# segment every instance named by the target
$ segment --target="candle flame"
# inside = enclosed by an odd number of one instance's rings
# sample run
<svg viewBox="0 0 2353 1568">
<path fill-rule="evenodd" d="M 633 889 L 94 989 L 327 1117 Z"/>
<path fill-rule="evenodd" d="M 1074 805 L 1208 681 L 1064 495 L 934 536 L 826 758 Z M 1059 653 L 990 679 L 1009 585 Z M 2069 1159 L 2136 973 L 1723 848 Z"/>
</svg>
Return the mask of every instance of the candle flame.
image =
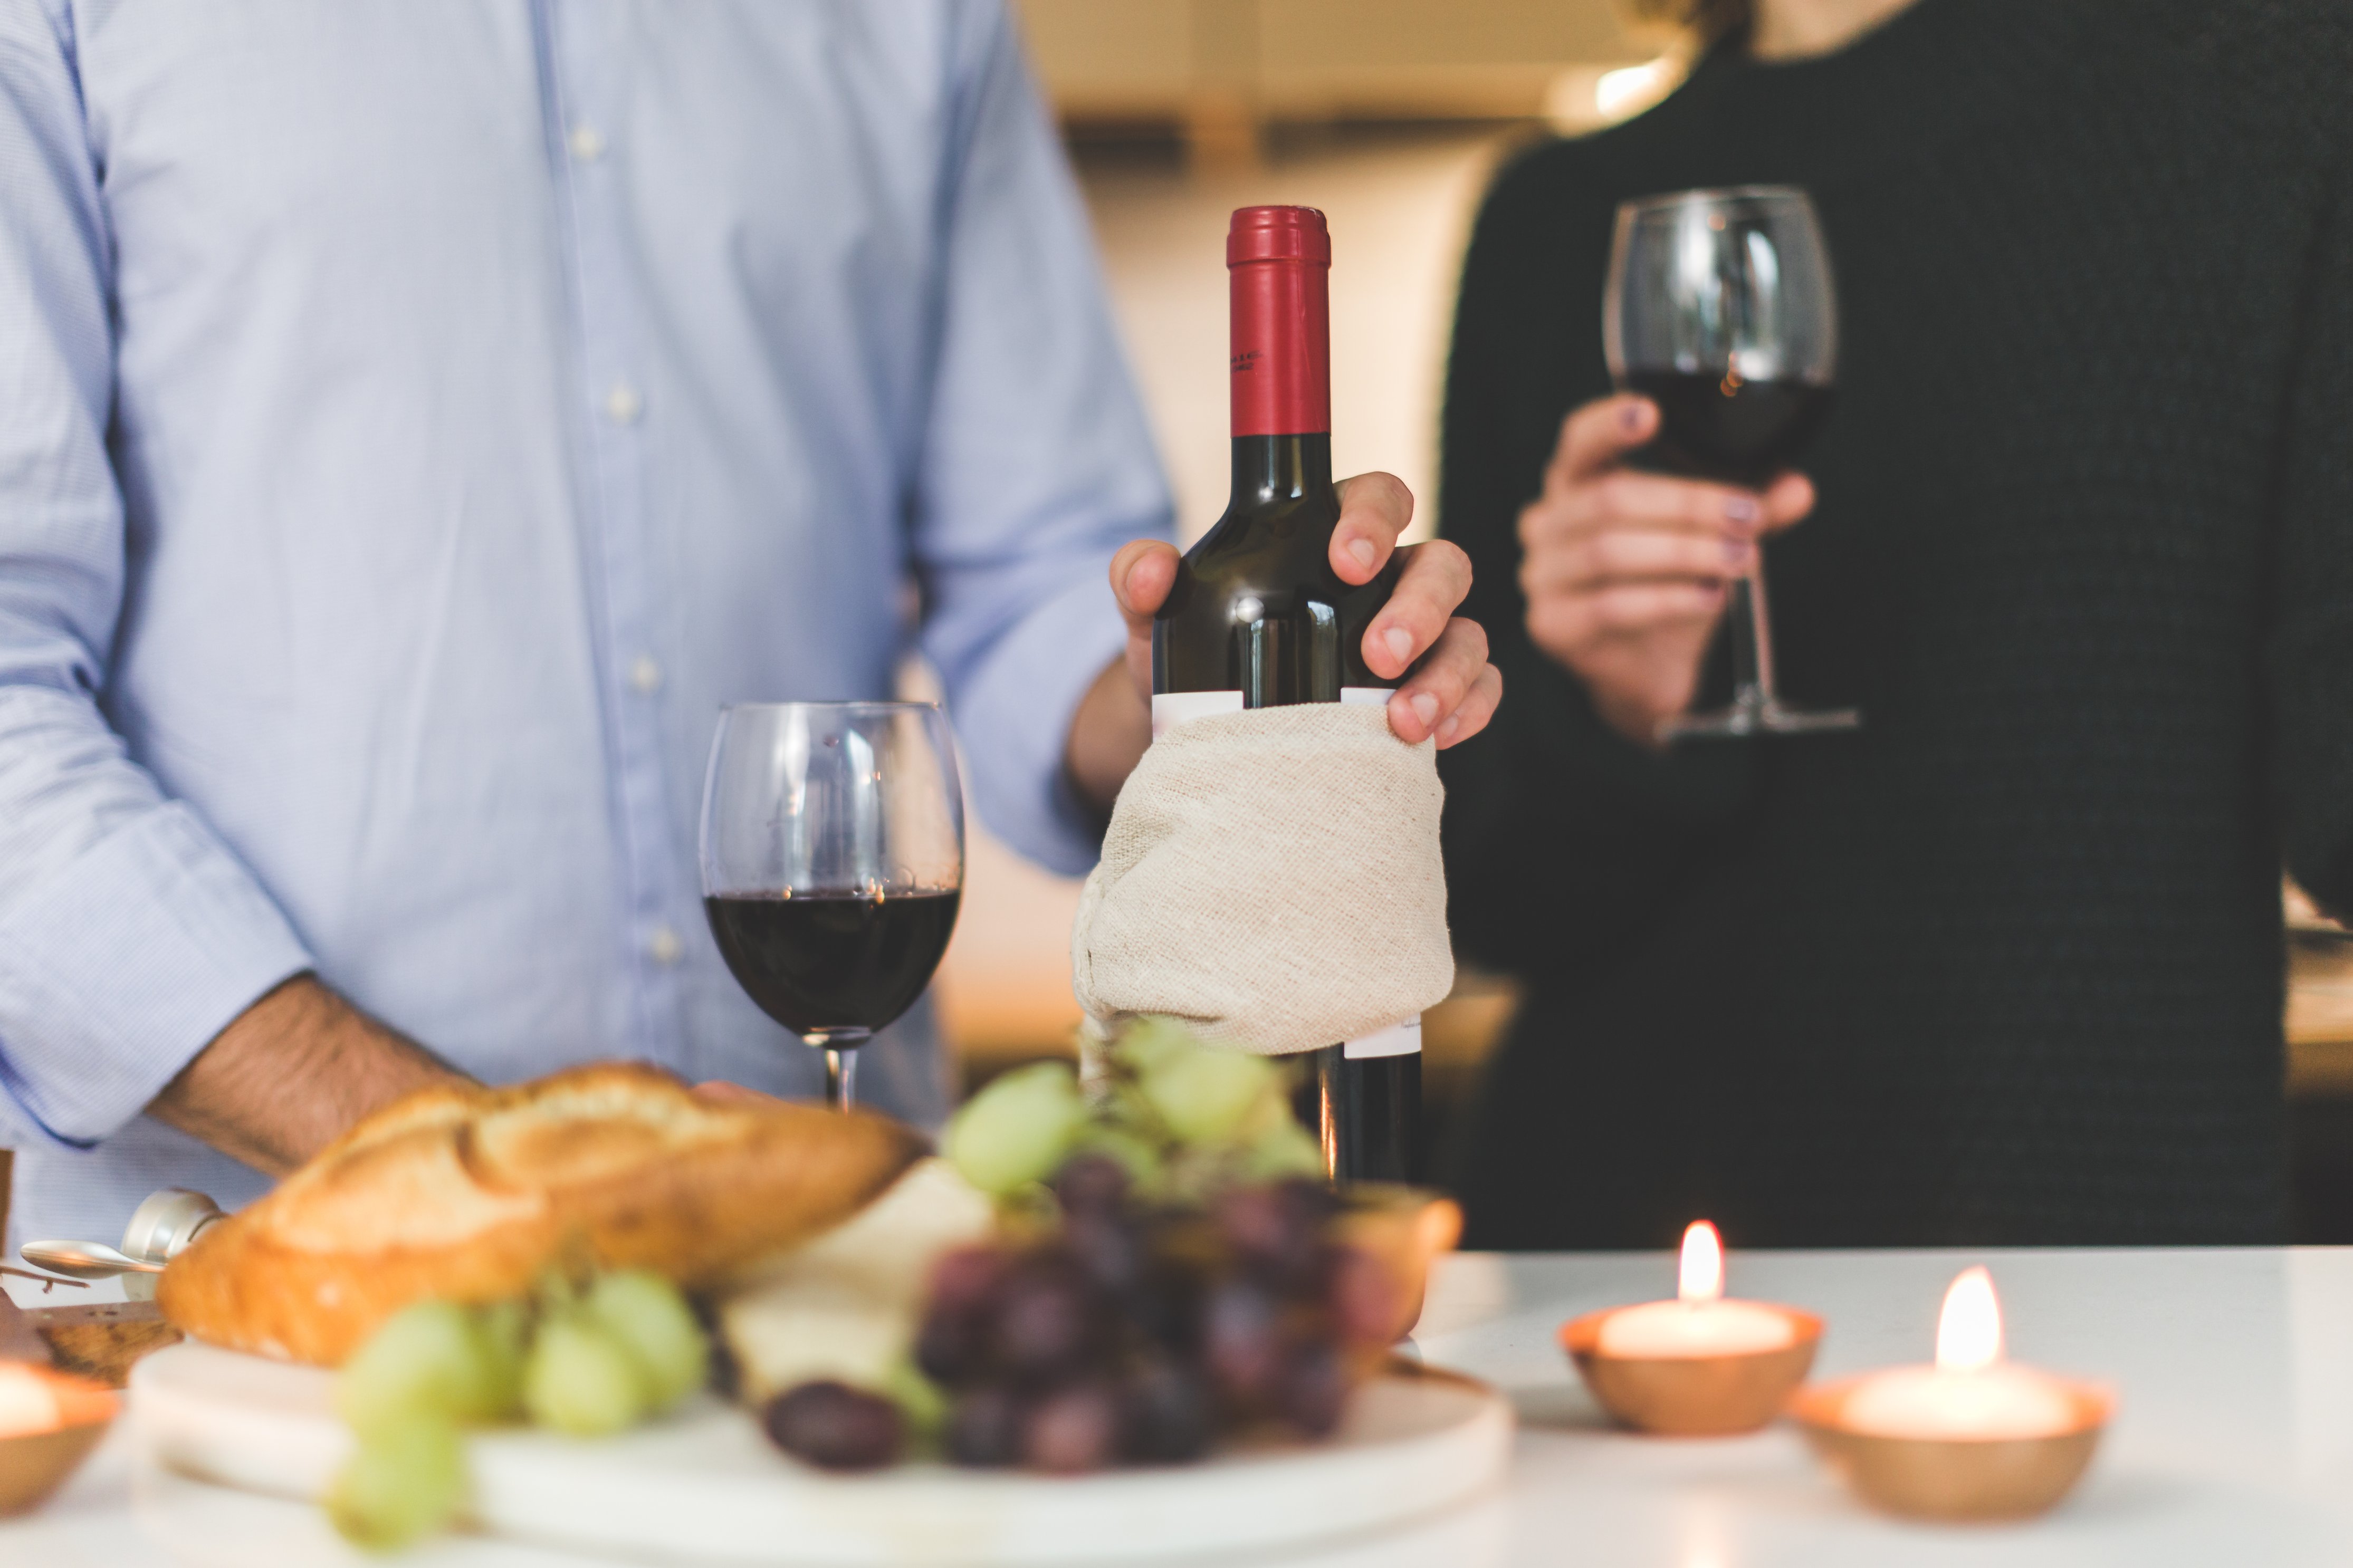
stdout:
<svg viewBox="0 0 2353 1568">
<path fill-rule="evenodd" d="M 1704 1219 L 1693 1222 L 1686 1229 L 1682 1245 L 1679 1277 L 1679 1298 L 1685 1301 L 1705 1301 L 1719 1299 L 1723 1294 L 1724 1274 L 1720 1237 L 1712 1223 Z"/>
<path fill-rule="evenodd" d="M 1965 1270 L 1954 1279 L 1945 1298 L 1939 1321 L 1935 1364 L 1942 1371 L 1977 1371 L 1990 1367 L 2003 1359 L 2004 1346 L 2000 1310 L 1989 1270 L 1981 1265 Z"/>
</svg>

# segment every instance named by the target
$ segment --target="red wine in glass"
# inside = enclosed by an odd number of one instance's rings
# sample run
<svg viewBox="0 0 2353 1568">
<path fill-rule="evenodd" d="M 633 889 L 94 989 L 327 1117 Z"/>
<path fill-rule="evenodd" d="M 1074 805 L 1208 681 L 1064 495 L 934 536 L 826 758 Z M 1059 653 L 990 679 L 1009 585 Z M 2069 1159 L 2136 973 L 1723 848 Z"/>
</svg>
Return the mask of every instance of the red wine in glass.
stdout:
<svg viewBox="0 0 2353 1568">
<path fill-rule="evenodd" d="M 1743 381 L 1736 375 L 1630 368 L 1624 378 L 1626 388 L 1650 397 L 1662 410 L 1662 428 L 1644 456 L 1662 459 L 1662 465 L 1683 474 L 1750 486 L 1760 486 L 1794 462 L 1831 411 L 1837 395 L 1828 384 L 1792 380 Z"/>
<path fill-rule="evenodd" d="M 797 1035 L 883 1027 L 905 1013 L 922 993 L 944 953 L 955 923 L 961 896 L 957 890 L 923 890 L 869 897 L 851 893 L 738 894 L 705 898 L 705 911 L 716 942 L 733 975 L 763 1012 Z"/>
</svg>

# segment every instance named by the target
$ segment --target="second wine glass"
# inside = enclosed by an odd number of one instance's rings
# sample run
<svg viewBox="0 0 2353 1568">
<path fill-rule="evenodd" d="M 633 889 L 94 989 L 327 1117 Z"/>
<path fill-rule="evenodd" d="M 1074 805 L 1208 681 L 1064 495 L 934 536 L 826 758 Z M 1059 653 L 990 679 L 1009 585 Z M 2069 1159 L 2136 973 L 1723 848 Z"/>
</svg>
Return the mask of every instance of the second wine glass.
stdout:
<svg viewBox="0 0 2353 1568">
<path fill-rule="evenodd" d="M 1618 208 L 1602 320 L 1608 364 L 1620 388 L 1649 396 L 1661 409 L 1660 433 L 1644 457 L 1682 474 L 1753 488 L 1762 488 L 1801 450 L 1829 412 L 1835 392 L 1838 310 L 1830 260 L 1812 204 L 1803 189 L 1747 186 L 1678 192 L 1626 202 Z M 1862 723 L 1859 710 L 1800 709 L 1778 696 L 1761 561 L 1734 584 L 1728 608 L 1736 690 L 1728 708 L 1668 720 L 1660 736 L 1741 736 L 1853 729 Z"/>
<path fill-rule="evenodd" d="M 736 981 L 766 1015 L 826 1055 L 828 1103 L 844 1110 L 854 1100 L 855 1048 L 913 1005 L 932 977 L 955 925 L 963 871 L 963 814 L 952 737 L 938 704 L 896 702 L 792 702 L 731 706 L 722 715 L 709 763 L 701 827 L 701 870 L 706 913 L 716 942 Z"/>
</svg>

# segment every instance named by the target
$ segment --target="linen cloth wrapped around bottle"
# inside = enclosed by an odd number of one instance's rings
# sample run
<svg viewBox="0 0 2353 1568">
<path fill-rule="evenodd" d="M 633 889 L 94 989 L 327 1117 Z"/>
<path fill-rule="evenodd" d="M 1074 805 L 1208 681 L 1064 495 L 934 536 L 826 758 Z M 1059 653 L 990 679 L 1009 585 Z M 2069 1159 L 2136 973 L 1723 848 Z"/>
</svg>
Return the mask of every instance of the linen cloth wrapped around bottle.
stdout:
<svg viewBox="0 0 2353 1568">
<path fill-rule="evenodd" d="M 1291 1054 L 1362 1037 L 1415 1016 L 1450 991 L 1453 975 L 1439 834 L 1442 794 L 1430 742 L 1408 746 L 1390 731 L 1383 707 L 1316 702 L 1204 716 L 1182 722 L 1155 740 L 1121 791 L 1097 865 L 1083 889 L 1072 933 L 1073 990 L 1099 1036 L 1132 1016 L 1165 1015 L 1255 1054 Z"/>
</svg>

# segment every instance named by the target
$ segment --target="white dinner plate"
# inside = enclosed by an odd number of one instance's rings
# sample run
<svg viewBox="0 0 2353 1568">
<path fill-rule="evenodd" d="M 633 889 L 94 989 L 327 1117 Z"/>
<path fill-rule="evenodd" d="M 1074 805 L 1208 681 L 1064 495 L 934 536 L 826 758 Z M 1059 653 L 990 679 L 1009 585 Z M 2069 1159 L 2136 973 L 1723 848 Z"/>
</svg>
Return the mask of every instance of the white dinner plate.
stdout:
<svg viewBox="0 0 2353 1568">
<path fill-rule="evenodd" d="M 1197 1464 L 1065 1479 L 918 1464 L 852 1478 L 824 1475 L 780 1456 L 744 1412 L 706 1397 L 619 1437 L 580 1442 L 525 1428 L 481 1431 L 468 1441 L 476 1527 L 496 1536 L 651 1561 L 806 1564 L 920 1563 L 1018 1564 L 1203 1556 L 1289 1545 L 1375 1529 L 1442 1509 L 1498 1484 L 1510 1460 L 1511 1407 L 1489 1387 L 1448 1374 L 1398 1373 L 1359 1389 L 1335 1437 L 1321 1444 L 1224 1454 Z M 332 1373 L 188 1343 L 153 1353 L 132 1369 L 130 1405 L 139 1444 L 151 1462 L 206 1481 L 299 1500 L 320 1497 L 349 1450 L 351 1436 L 331 1411 Z"/>
</svg>

